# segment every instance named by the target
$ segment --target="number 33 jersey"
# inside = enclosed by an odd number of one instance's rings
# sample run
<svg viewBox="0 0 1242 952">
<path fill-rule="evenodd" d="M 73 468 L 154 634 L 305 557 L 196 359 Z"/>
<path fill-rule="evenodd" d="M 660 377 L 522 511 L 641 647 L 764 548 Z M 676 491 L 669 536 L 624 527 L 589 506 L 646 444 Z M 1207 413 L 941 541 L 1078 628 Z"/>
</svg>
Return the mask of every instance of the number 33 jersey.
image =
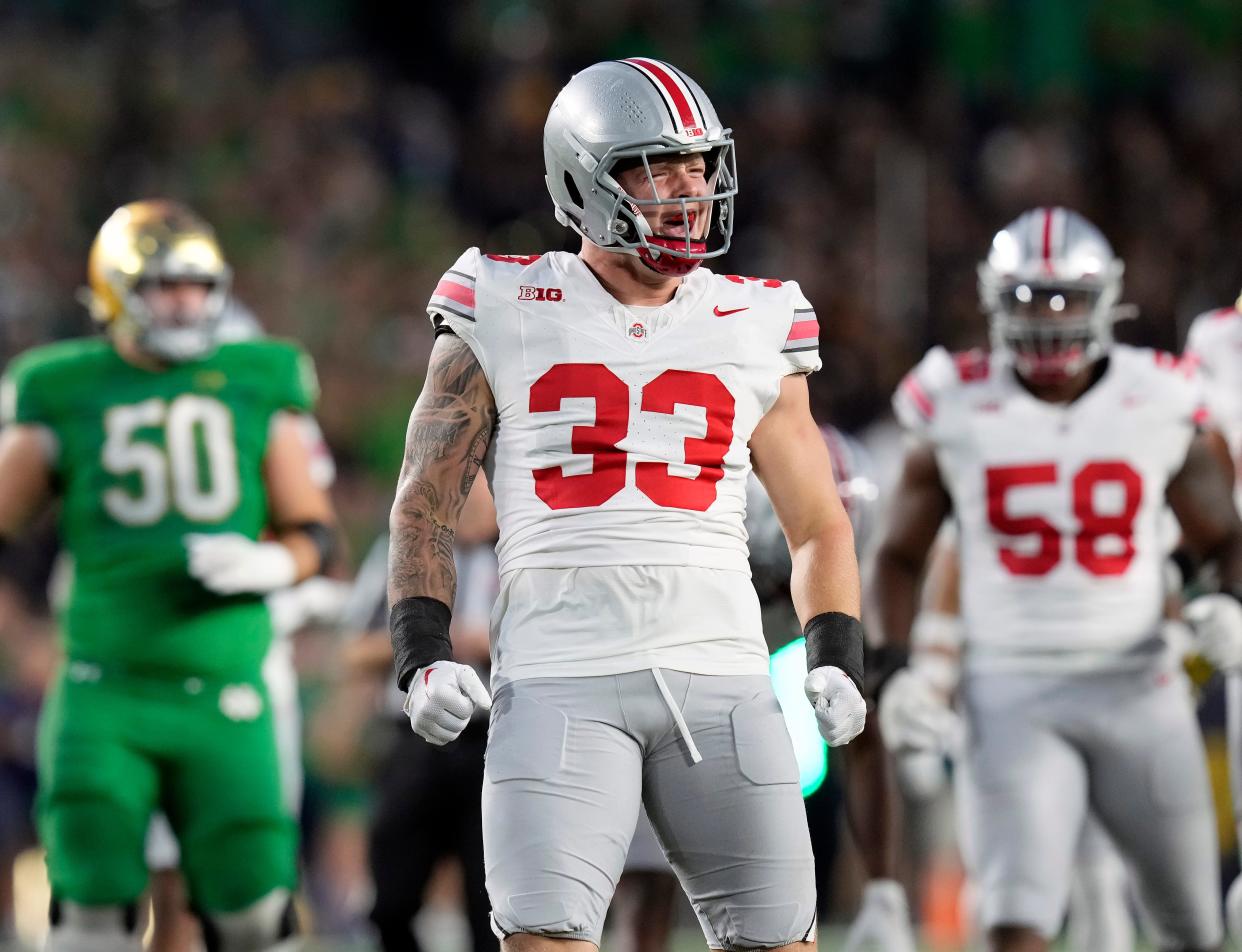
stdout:
<svg viewBox="0 0 1242 952">
<path fill-rule="evenodd" d="M 962 610 L 967 636 L 968 665 L 1065 670 L 1136 663 L 1161 648 L 1158 633 L 1164 594 L 1162 569 L 1169 543 L 1164 523 L 1166 486 L 1183 466 L 1192 437 L 1207 415 L 1200 382 L 1169 354 L 1115 345 L 1102 377 L 1071 405 L 1036 400 L 1021 386 L 1005 357 L 977 352 L 955 355 L 935 347 L 903 381 L 893 400 L 900 423 L 933 446 L 943 482 L 950 495 L 958 528 Z"/>
<path fill-rule="evenodd" d="M 734 641 L 717 653 L 749 673 L 766 671 L 766 657 L 748 565 L 744 518 L 750 434 L 777 397 L 783 376 L 818 369 L 818 323 L 795 283 L 715 275 L 701 267 L 684 280 L 671 302 L 658 308 L 627 307 L 612 298 L 578 256 L 561 252 L 532 257 L 482 255 L 470 248 L 444 276 L 427 307 L 437 326 L 446 325 L 473 349 L 493 392 L 500 420 L 483 464 L 496 502 L 500 532 L 497 554 L 507 585 L 492 633 L 499 677 L 612 673 L 656 663 L 718 673 L 721 666 L 701 660 L 714 652 L 708 641 Z M 555 610 L 549 617 L 518 617 L 540 596 Z M 593 590 L 594 600 L 575 608 L 574 598 Z"/>
<path fill-rule="evenodd" d="M 224 598 L 210 592 L 188 574 L 183 536 L 190 532 L 238 532 L 256 539 L 269 520 L 262 468 L 272 416 L 280 410 L 309 411 L 318 391 L 310 359 L 296 346 L 273 339 L 224 344 L 211 357 L 153 372 L 126 363 L 104 337 L 57 343 L 25 352 L 8 367 L 0 395 L 3 422 L 39 426 L 49 436 L 55 485 L 63 500 L 60 536 L 73 561 L 73 586 L 62 619 L 70 659 L 161 671 L 209 675 L 258 669 L 271 636 L 267 613 L 259 595 Z"/>
</svg>

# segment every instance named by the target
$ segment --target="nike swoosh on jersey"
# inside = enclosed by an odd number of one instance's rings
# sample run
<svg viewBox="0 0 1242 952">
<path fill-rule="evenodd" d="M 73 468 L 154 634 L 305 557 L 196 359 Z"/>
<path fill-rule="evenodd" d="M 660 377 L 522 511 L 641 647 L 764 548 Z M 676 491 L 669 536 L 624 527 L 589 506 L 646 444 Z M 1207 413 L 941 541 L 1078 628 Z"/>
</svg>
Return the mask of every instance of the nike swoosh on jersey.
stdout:
<svg viewBox="0 0 1242 952">
<path fill-rule="evenodd" d="M 713 312 L 716 316 L 723 317 L 749 309 L 749 306 L 725 310 L 721 310 L 718 305 L 713 308 Z"/>
</svg>

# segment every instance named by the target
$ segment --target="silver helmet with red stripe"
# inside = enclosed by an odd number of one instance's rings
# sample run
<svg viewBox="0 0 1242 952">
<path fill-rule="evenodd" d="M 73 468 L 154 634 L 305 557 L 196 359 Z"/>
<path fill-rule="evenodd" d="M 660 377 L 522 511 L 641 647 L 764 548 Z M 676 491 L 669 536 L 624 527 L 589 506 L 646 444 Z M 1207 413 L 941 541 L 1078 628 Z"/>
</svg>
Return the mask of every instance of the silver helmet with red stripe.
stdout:
<svg viewBox="0 0 1242 952">
<path fill-rule="evenodd" d="M 1016 370 L 1023 378 L 1036 382 L 1053 382 L 1072 377 L 1104 355 L 1113 342 L 1112 326 L 1122 313 L 1118 307 L 1124 266 L 1103 234 L 1082 215 L 1063 207 L 1043 207 L 1029 210 L 995 234 L 988 257 L 978 267 L 978 286 L 983 309 L 989 314 L 992 346 L 1011 355 Z"/>
<path fill-rule="evenodd" d="M 545 180 L 555 206 L 557 220 L 601 247 L 637 256 L 662 274 L 687 274 L 705 260 L 726 253 L 731 240 L 737 179 L 733 140 L 701 87 L 676 67 L 654 59 L 639 57 L 598 63 L 575 75 L 554 100 L 544 129 Z M 703 155 L 709 195 L 661 195 L 651 171 L 651 163 L 669 156 Z M 655 234 L 645 214 L 657 206 L 679 206 L 681 222 L 672 235 Z M 627 193 L 615 176 L 622 168 L 645 168 L 651 197 L 640 197 Z M 699 210 L 705 205 L 711 210 L 704 227 Z"/>
</svg>

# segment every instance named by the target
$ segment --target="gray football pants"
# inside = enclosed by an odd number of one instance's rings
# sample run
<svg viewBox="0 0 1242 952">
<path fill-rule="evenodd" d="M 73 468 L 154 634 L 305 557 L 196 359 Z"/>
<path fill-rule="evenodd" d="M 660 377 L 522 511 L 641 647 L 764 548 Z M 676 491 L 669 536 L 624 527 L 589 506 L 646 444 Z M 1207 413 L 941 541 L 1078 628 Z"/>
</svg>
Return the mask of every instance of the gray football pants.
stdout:
<svg viewBox="0 0 1242 952">
<path fill-rule="evenodd" d="M 482 801 L 485 863 L 493 926 L 499 935 L 527 933 L 599 942 L 605 914 L 622 871 L 641 799 L 671 864 L 695 909 L 709 946 L 727 950 L 772 948 L 815 936 L 814 866 L 794 751 L 768 677 L 696 675 L 668 670 L 644 670 L 609 676 L 518 680 L 499 688 L 493 702 Z M 678 709 L 702 759 L 696 764 L 673 710 Z M 657 683 L 661 675 L 669 691 L 666 699 Z"/>
<path fill-rule="evenodd" d="M 1204 750 L 1184 674 L 1160 660 L 1150 670 L 1080 674 L 978 673 L 966 676 L 962 691 L 971 737 L 961 762 L 957 788 L 960 823 L 970 829 L 967 862 L 978 893 L 981 926 L 1026 925 L 1051 938 L 1058 932 L 1065 913 L 1078 843 L 1089 808 L 1128 863 L 1161 948 L 1214 948 L 1222 939 L 1216 832 Z"/>
</svg>

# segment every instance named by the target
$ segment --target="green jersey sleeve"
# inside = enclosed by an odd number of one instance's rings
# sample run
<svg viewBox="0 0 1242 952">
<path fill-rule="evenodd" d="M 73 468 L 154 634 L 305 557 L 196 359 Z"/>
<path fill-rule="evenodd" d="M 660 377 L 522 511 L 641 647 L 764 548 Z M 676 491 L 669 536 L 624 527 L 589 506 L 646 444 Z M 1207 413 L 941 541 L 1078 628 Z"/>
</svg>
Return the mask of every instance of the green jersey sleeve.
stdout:
<svg viewBox="0 0 1242 952">
<path fill-rule="evenodd" d="M 38 352 L 29 352 L 12 361 L 0 381 L 0 423 L 7 425 L 16 423 L 50 425 L 52 412 L 44 393 L 48 375 L 41 372 L 45 362 L 40 360 Z"/>
<path fill-rule="evenodd" d="M 319 396 L 319 384 L 313 360 L 308 353 L 299 346 L 290 342 L 275 340 L 269 342 L 272 349 L 275 371 L 272 378 L 276 389 L 275 395 L 276 409 L 290 410 L 300 412 L 313 412 Z"/>
<path fill-rule="evenodd" d="M 222 346 L 213 364 L 231 372 L 238 372 L 256 388 L 256 396 L 269 412 L 288 410 L 298 412 L 312 412 L 320 394 L 314 363 L 308 353 L 295 343 L 279 339 L 266 338 L 232 343 Z"/>
</svg>

